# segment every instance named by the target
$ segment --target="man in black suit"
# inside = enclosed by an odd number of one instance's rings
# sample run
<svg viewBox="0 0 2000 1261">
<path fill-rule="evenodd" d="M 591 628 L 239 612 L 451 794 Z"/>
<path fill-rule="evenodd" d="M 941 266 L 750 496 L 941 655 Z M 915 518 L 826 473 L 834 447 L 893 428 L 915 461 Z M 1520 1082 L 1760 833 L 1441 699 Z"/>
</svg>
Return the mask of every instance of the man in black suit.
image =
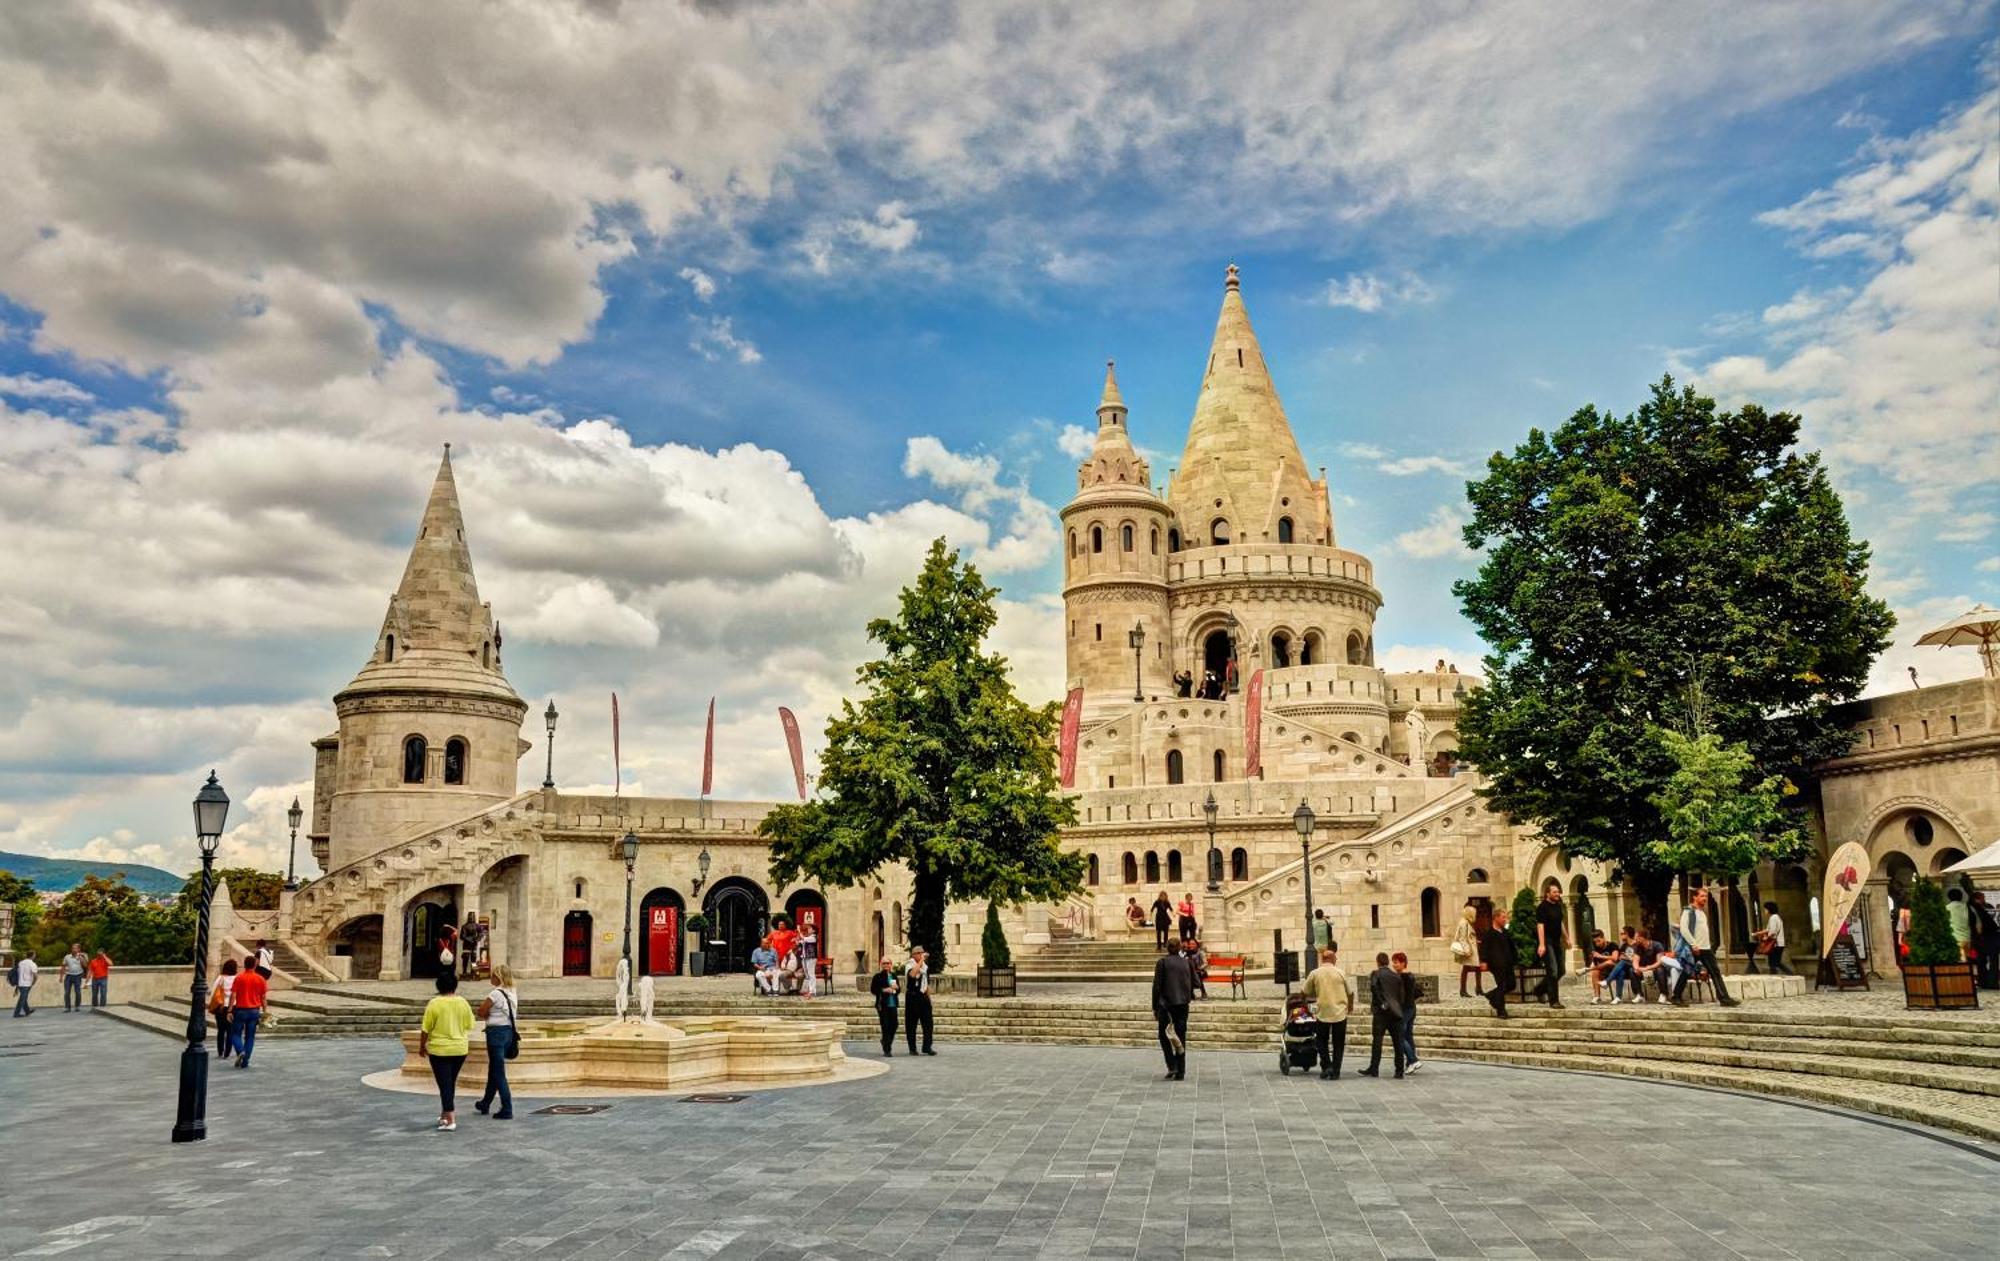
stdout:
<svg viewBox="0 0 2000 1261">
<path fill-rule="evenodd" d="M 1169 940 L 1166 954 L 1157 961 L 1152 988 L 1152 1005 L 1158 1023 L 1159 1039 L 1167 1065 L 1166 1080 L 1185 1080 L 1188 1017 L 1195 985 L 1193 974 L 1177 940 Z"/>
<path fill-rule="evenodd" d="M 1487 968 L 1495 983 L 1486 996 L 1497 1018 L 1507 1019 L 1506 996 L 1515 983 L 1516 945 L 1507 930 L 1508 914 L 1504 908 L 1496 908 L 1492 913 L 1490 925 L 1479 937 L 1479 959 Z"/>
<path fill-rule="evenodd" d="M 1370 1067 L 1361 1071 L 1361 1075 L 1379 1077 L 1383 1037 L 1388 1036 L 1391 1042 L 1395 1078 L 1400 1079 L 1405 1076 L 1406 1062 L 1402 1032 L 1405 1007 L 1402 977 L 1391 968 L 1387 952 L 1378 952 L 1376 959 L 1377 969 L 1369 975 L 1370 1004 L 1372 1017 L 1371 1034 L 1372 1047 Z"/>
<path fill-rule="evenodd" d="M 889 957 L 880 959 L 880 967 L 871 979 L 870 988 L 878 1016 L 882 1053 L 886 1056 L 892 1055 L 898 1023 L 899 985 Z"/>
<path fill-rule="evenodd" d="M 918 1029 L 921 1024 L 922 1034 L 921 1053 L 928 1056 L 937 1054 L 932 1048 L 933 1020 L 930 992 L 931 976 L 928 970 L 926 952 L 922 946 L 913 949 L 910 964 L 905 971 L 903 989 L 906 1008 L 906 1034 L 909 1054 L 919 1054 Z"/>
</svg>

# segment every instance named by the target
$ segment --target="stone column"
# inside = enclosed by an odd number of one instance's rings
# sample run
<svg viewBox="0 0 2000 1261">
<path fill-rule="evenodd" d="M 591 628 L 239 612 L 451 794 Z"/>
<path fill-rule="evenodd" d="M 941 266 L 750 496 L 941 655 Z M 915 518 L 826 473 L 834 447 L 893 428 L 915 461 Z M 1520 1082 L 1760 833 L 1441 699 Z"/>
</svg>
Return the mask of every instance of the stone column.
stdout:
<svg viewBox="0 0 2000 1261">
<path fill-rule="evenodd" d="M 379 977 L 383 980 L 403 980 L 407 969 L 406 910 L 399 902 L 392 902 L 384 911 L 382 918 L 382 953 Z"/>
</svg>

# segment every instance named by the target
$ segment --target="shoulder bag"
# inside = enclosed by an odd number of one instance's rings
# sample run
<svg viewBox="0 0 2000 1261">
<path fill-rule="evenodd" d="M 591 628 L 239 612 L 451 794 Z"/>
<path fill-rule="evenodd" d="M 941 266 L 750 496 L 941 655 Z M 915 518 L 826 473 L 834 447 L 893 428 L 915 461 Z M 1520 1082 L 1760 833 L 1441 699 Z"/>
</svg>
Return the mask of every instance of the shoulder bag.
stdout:
<svg viewBox="0 0 2000 1261">
<path fill-rule="evenodd" d="M 510 1023 L 510 1030 L 508 1044 L 504 1053 L 504 1059 L 513 1060 L 517 1058 L 520 1045 L 520 1035 L 516 1008 L 512 999 L 503 988 L 500 992 L 507 1005 Z"/>
</svg>

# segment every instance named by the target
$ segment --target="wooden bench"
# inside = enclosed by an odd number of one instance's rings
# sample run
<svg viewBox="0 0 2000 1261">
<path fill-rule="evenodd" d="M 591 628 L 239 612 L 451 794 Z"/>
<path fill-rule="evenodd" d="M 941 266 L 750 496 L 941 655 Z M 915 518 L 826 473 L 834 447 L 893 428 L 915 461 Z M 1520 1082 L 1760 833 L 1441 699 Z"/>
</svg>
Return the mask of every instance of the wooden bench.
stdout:
<svg viewBox="0 0 2000 1261">
<path fill-rule="evenodd" d="M 1208 958 L 1203 978 L 1204 986 L 1210 983 L 1228 984 L 1233 999 L 1247 996 L 1246 978 L 1247 956 L 1240 955 L 1232 956 L 1213 955 Z"/>
</svg>

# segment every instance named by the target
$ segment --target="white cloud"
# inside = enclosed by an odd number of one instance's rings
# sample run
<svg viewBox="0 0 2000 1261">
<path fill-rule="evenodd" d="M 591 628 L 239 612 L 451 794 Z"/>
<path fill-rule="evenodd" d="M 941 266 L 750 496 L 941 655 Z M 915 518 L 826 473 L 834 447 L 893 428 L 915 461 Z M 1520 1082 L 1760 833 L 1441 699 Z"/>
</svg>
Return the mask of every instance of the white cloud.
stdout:
<svg viewBox="0 0 2000 1261">
<path fill-rule="evenodd" d="M 1374 462 L 1386 459 L 1389 453 L 1381 447 L 1366 443 L 1348 442 L 1340 445 L 1341 454 L 1357 460 Z"/>
<path fill-rule="evenodd" d="M 2000 554 L 1980 560 L 1975 567 L 1978 572 L 1987 573 L 2000 573 Z"/>
<path fill-rule="evenodd" d="M 1967 597 L 1952 595 L 1909 601 L 1891 599 L 1897 621 L 1891 643 L 1873 665 L 1863 695 L 1875 695 L 1906 690 L 1911 686 L 1909 671 L 1914 669 L 1922 686 L 1975 677 L 1983 670 L 1978 652 L 1970 648 L 1917 646 L 1916 638 L 1971 609 L 1977 601 Z"/>
<path fill-rule="evenodd" d="M 29 373 L 13 375 L 0 374 L 0 395 L 23 399 L 62 403 L 80 403 L 93 401 L 94 395 L 65 379 L 45 377 Z"/>
<path fill-rule="evenodd" d="M 1403 477 L 1431 473 L 1436 473 L 1460 477 L 1469 476 L 1469 471 L 1462 462 L 1438 455 L 1421 455 L 1385 460 L 1377 465 L 1378 471 L 1390 476 Z"/>
<path fill-rule="evenodd" d="M 1057 444 L 1060 451 L 1071 459 L 1080 461 L 1089 457 L 1095 446 L 1096 432 L 1076 424 L 1065 424 L 1057 436 Z"/>
<path fill-rule="evenodd" d="M 1407 272 L 1397 277 L 1385 278 L 1372 272 L 1360 272 L 1329 280 L 1320 295 L 1320 301 L 1330 307 L 1349 308 L 1366 313 L 1378 312 L 1389 305 L 1424 304 L 1434 301 L 1437 295 L 1434 288 L 1418 276 Z"/>
<path fill-rule="evenodd" d="M 735 334 L 731 317 L 722 316 L 704 317 L 695 316 L 690 318 L 694 330 L 689 343 L 689 347 L 704 358 L 712 361 L 728 356 L 743 364 L 761 363 L 763 356 L 756 346 L 748 340 Z"/>
<path fill-rule="evenodd" d="M 711 275 L 699 268 L 688 266 L 680 269 L 678 276 L 688 283 L 695 297 L 702 302 L 709 302 L 717 291 L 717 284 Z"/>
<path fill-rule="evenodd" d="M 1468 687 L 1478 683 L 1482 651 L 1465 643 L 1449 645 L 1435 643 L 1412 645 L 1398 644 L 1377 647 L 1376 661 L 1381 668 L 1391 673 L 1433 672 L 1441 660 L 1448 666 L 1455 666 L 1468 678 Z"/>
<path fill-rule="evenodd" d="M 842 224 L 844 234 L 869 249 L 892 254 L 900 253 L 914 244 L 920 234 L 920 225 L 916 219 L 908 215 L 906 205 L 899 201 L 891 201 L 878 206 L 871 217 L 849 219 Z"/>
<path fill-rule="evenodd" d="M 1850 290 L 1837 287 L 1826 290 L 1801 289 L 1785 302 L 1766 307 L 1761 314 L 1762 322 L 1767 325 L 1787 325 L 1818 318 L 1850 297 Z"/>
<path fill-rule="evenodd" d="M 907 476 L 924 478 L 956 495 L 963 512 L 977 517 L 1006 514 L 1000 537 L 994 538 L 983 532 L 975 541 L 972 559 L 990 573 L 1004 573 L 1031 569 L 1045 562 L 1055 551 L 1059 535 L 1054 509 L 1033 496 L 1024 480 L 1013 484 L 1002 483 L 999 459 L 989 455 L 967 456 L 951 452 L 932 436 L 920 436 L 907 441 L 903 470 Z"/>
<path fill-rule="evenodd" d="M 1447 504 L 1435 508 L 1421 527 L 1399 534 L 1393 540 L 1394 549 L 1402 554 L 1417 559 L 1469 558 L 1474 553 L 1464 545 L 1462 530 L 1468 520 L 1459 506 Z"/>
</svg>

